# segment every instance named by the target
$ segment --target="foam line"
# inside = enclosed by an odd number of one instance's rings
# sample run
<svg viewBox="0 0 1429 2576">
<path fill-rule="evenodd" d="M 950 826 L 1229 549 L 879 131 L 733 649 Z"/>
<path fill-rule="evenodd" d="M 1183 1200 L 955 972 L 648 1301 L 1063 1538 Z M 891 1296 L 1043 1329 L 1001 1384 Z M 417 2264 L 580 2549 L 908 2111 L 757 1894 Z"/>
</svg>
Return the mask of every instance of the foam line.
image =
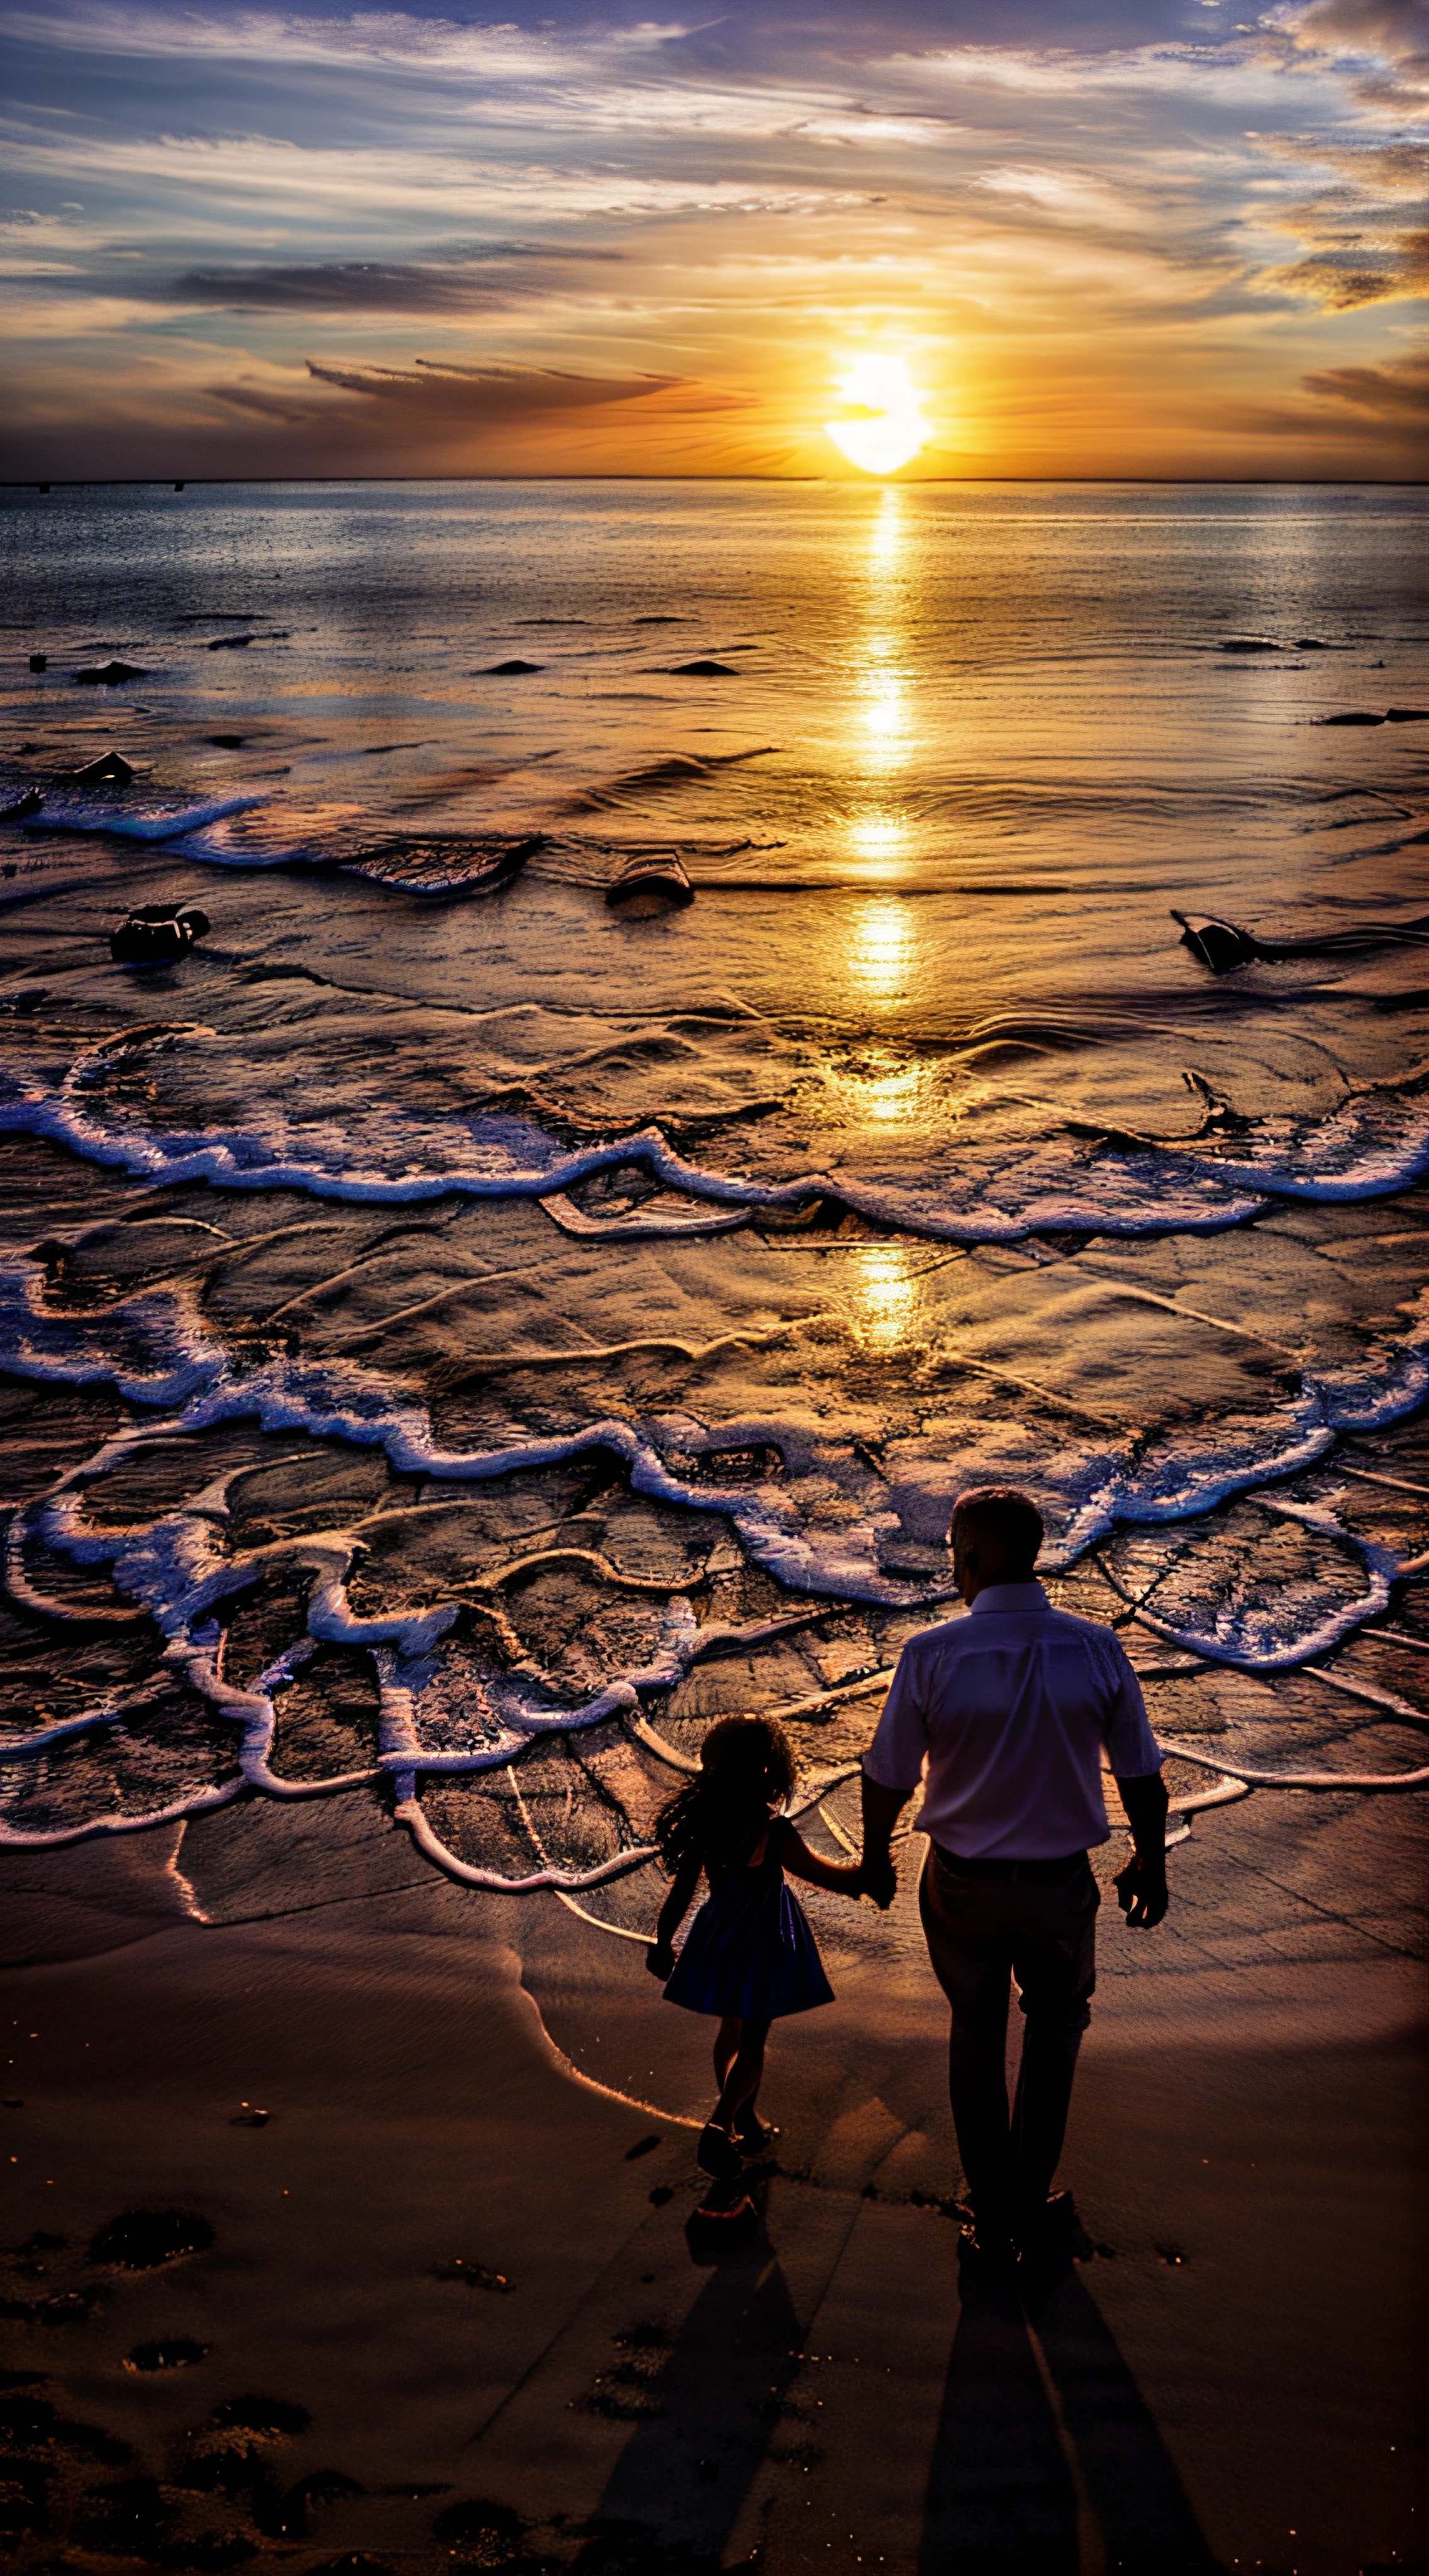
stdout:
<svg viewBox="0 0 1429 2576">
<path fill-rule="evenodd" d="M 108 1383 L 139 1404 L 180 1408 L 165 1432 L 197 1432 L 244 1417 L 276 1429 L 382 1448 L 396 1472 L 466 1486 L 603 1452 L 619 1460 L 637 1493 L 731 1522 L 746 1552 L 791 1592 L 920 1608 L 951 1596 L 951 1579 L 902 1581 L 877 1571 L 873 1531 L 856 1525 L 812 1536 L 796 1524 L 797 1494 L 685 1480 L 669 1469 L 652 1443 L 619 1418 L 596 1420 L 575 1433 L 513 1442 L 498 1450 L 450 1450 L 434 1441 L 425 1408 L 375 1373 L 350 1362 L 274 1358 L 239 1374 L 180 1293 L 148 1291 L 110 1306 L 100 1319 L 49 1313 L 39 1265 L 19 1258 L 0 1264 L 0 1331 L 9 1343 L 6 1365 L 17 1375 L 70 1383 Z M 1415 1408 L 1429 1383 L 1429 1348 L 1408 1337 L 1384 1346 L 1375 1365 L 1308 1378 L 1275 1416 L 1220 1431 L 1202 1448 L 1154 1448 L 1135 1465 L 1116 1455 L 1090 1461 L 1081 1496 L 1069 1492 L 1067 1525 L 1046 1551 L 1047 1569 L 1058 1572 L 1119 1525 L 1166 1525 L 1198 1516 L 1225 1500 L 1326 1457 L 1339 1431 L 1390 1422 Z M 1285 1664 L 1303 1660 L 1385 1610 L 1389 1585 L 1408 1569 L 1321 1514 L 1311 1523 L 1358 1552 L 1371 1571 L 1371 1588 L 1314 1635 L 1286 1650 Z M 1179 1630 L 1139 1604 L 1118 1581 L 1120 1595 L 1154 1633 L 1208 1659 L 1267 1669 L 1264 1654 Z M 139 1432 L 122 1434 L 82 1470 L 86 1482 L 120 1457 Z M 11 1525 L 10 1548 L 18 1593 L 25 1591 L 17 1544 L 23 1523 Z M 74 1552 L 102 1559 L 113 1548 L 75 1537 Z M 1279 1506 L 1289 1517 L 1305 1519 L 1308 1507 Z M 116 1339 L 130 1350 L 127 1364 L 114 1355 Z"/>
<path fill-rule="evenodd" d="M 165 814 L 143 814 L 117 806 L 96 807 L 93 803 L 67 804 L 47 800 L 44 808 L 25 824 L 26 837 L 44 832 L 115 837 L 148 843 L 168 843 L 211 823 L 258 807 L 269 801 L 267 794 L 251 793 Z"/>
<path fill-rule="evenodd" d="M 58 1848 L 90 1840 L 148 1830 L 217 1810 L 244 1795 L 248 1785 L 242 1776 L 157 1809 L 118 1817 L 107 1815 L 69 1827 L 30 1832 L 18 1830 L 0 1818 L 0 1847 L 29 1851 Z"/>
<path fill-rule="evenodd" d="M 1253 1788 L 1268 1787 L 1313 1791 L 1345 1791 L 1378 1792 L 1417 1788 L 1429 1783 L 1429 1765 L 1409 1772 L 1387 1774 L 1325 1771 L 1283 1772 L 1240 1764 L 1230 1771 L 1223 1756 L 1210 1757 L 1169 1739 L 1160 1739 L 1160 1750 L 1175 1759 L 1220 1772 Z"/>
<path fill-rule="evenodd" d="M 548 1865 L 518 1879 L 459 1860 L 432 1830 L 416 1797 L 401 1799 L 394 1810 L 397 1821 L 404 1825 L 423 1854 L 448 1876 L 465 1885 L 497 1893 L 526 1894 L 544 1890 L 568 1890 L 590 1888 L 630 1874 L 657 1856 L 654 1846 L 638 1847 L 610 1858 L 587 1871 L 563 1872 Z"/>
</svg>

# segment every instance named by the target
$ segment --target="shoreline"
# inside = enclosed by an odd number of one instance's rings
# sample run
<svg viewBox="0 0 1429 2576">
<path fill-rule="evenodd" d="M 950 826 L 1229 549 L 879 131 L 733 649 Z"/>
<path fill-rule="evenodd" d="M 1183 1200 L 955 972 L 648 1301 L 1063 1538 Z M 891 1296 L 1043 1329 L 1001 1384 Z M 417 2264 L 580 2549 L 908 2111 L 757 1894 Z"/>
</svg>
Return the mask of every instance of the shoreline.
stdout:
<svg viewBox="0 0 1429 2576">
<path fill-rule="evenodd" d="M 1102 1981 L 1062 2168 L 1092 2246 L 1031 2328 L 1011 2304 L 957 2282 L 956 2232 L 936 2206 L 956 2180 L 942 2081 L 942 1999 L 896 1923 L 882 1954 L 819 1921 L 840 2001 L 775 2039 L 765 2105 L 780 2129 L 755 2244 L 700 2265 L 683 2230 L 695 2198 L 691 2127 L 706 2107 L 705 2024 L 662 2008 L 637 1954 L 549 1904 L 479 1900 L 413 1869 L 407 1841 L 326 1800 L 246 1836 L 223 1814 L 188 1832 L 182 1882 L 229 1920 L 185 1921 L 19 1970 L 25 2111 L 9 2114 L 21 2241 L 40 2229 L 69 2243 L 9 2265 L 6 2365 L 44 2374 L 22 2391 L 134 2448 L 125 2468 L 66 2460 L 56 2506 L 94 2532 L 93 2491 L 147 2474 L 188 2545 L 276 2553 L 305 2572 L 354 2549 L 412 2569 L 453 2562 L 685 2573 L 758 2561 L 767 2576 L 878 2563 L 931 2570 L 970 2550 L 1005 2568 L 1270 2566 L 1329 2576 L 1414 2560 L 1406 2481 L 1415 2405 L 1424 2237 L 1413 2190 L 1424 2099 L 1422 1965 L 1385 1945 L 1385 1919 L 1412 1885 L 1419 1832 L 1406 1801 L 1366 1840 L 1351 1811 L 1307 1849 L 1226 1816 L 1173 1857 L 1173 1933 L 1158 1949 L 1103 1918 Z M 107 2274 L 84 2257 L 94 2232 L 127 2207 L 197 2210 L 215 2230 L 213 2247 L 147 2274 Z M 254 2439 L 229 2491 L 188 2487 L 214 2408 L 248 2390 L 307 2411 L 310 2427 Z M 62 1949 L 64 1855 L 47 1854 L 7 1876 Z M 192 2369 L 126 2372 L 124 2354 L 167 2335 L 212 2347 Z M 102 2292 L 92 2316 L 63 2326 L 16 2319 L 13 2302 Z M 253 2512 L 323 2473 L 333 2500 L 294 2505 L 295 2529 L 263 2531 Z M 481 2546 L 436 2518 L 481 2497 L 511 2517 Z M 509 2278 L 510 2292 L 433 2276 L 456 2260 Z M 176 1856 L 156 1850 L 145 1903 L 171 1902 Z M 53 2563 L 37 2536 L 15 2564 Z"/>
</svg>

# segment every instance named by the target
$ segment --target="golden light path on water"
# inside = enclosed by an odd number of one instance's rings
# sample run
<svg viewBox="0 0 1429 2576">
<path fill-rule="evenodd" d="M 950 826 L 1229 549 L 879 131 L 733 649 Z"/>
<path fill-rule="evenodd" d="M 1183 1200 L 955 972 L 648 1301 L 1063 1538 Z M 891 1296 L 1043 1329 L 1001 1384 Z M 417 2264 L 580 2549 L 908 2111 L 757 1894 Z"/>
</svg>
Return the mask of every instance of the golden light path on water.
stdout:
<svg viewBox="0 0 1429 2576">
<path fill-rule="evenodd" d="M 849 973 L 865 998 L 886 1002 L 898 1000 L 906 988 L 913 961 L 914 943 L 912 909 L 895 896 L 887 895 L 860 900 L 853 911 L 848 954 Z"/>
<path fill-rule="evenodd" d="M 871 880 L 897 878 L 911 838 L 908 819 L 890 800 L 898 772 L 907 768 L 917 745 L 911 686 L 904 662 L 910 580 L 908 519 L 902 494 L 892 488 L 881 493 L 866 542 L 864 583 L 867 623 L 859 640 L 852 743 L 860 755 L 867 788 L 849 821 L 849 847 Z M 916 933 L 910 908 L 892 893 L 871 897 L 854 910 L 848 947 L 848 970 L 861 1000 L 892 1004 L 903 999 L 913 972 Z M 900 1109 L 886 1105 L 871 1112 L 878 1118 L 898 1117 Z"/>
<path fill-rule="evenodd" d="M 872 1354 L 887 1356 L 902 1348 L 909 1338 L 918 1302 L 916 1277 L 910 1273 L 908 1248 L 899 1244 L 874 1244 L 860 1249 L 853 1283 L 854 1323 L 860 1342 Z"/>
</svg>

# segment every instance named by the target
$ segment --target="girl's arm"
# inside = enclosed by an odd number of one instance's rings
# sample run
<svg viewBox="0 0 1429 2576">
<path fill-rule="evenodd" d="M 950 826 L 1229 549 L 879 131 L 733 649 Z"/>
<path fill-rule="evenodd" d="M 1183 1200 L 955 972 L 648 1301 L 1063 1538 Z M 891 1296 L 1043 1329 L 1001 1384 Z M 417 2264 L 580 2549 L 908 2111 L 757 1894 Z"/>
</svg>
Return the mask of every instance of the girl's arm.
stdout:
<svg viewBox="0 0 1429 2576">
<path fill-rule="evenodd" d="M 856 1898 L 863 1892 L 864 1883 L 861 1863 L 854 1861 L 841 1864 L 828 1861 L 812 1851 L 791 1821 L 782 1819 L 780 1857 L 783 1868 L 790 1874 L 811 1884 Z"/>
<path fill-rule="evenodd" d="M 677 1872 L 657 1920 L 655 1935 L 646 1952 L 646 1963 L 651 1973 L 666 1980 L 672 1972 L 674 1964 L 673 1938 L 692 1901 L 701 1872 L 701 1865 L 696 1861 L 684 1864 Z"/>
</svg>

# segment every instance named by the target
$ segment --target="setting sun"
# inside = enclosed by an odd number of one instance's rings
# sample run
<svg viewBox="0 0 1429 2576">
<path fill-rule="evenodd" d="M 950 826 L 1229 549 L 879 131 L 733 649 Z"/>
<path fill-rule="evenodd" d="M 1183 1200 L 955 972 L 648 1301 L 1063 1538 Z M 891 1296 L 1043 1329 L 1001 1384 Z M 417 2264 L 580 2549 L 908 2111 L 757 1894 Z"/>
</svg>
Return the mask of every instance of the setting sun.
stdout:
<svg viewBox="0 0 1429 2576">
<path fill-rule="evenodd" d="M 840 382 L 839 396 L 857 416 L 825 423 L 826 433 L 855 467 L 870 475 L 886 475 L 908 463 L 925 444 L 929 429 L 905 363 L 901 358 L 869 355 L 857 359 Z"/>
</svg>

